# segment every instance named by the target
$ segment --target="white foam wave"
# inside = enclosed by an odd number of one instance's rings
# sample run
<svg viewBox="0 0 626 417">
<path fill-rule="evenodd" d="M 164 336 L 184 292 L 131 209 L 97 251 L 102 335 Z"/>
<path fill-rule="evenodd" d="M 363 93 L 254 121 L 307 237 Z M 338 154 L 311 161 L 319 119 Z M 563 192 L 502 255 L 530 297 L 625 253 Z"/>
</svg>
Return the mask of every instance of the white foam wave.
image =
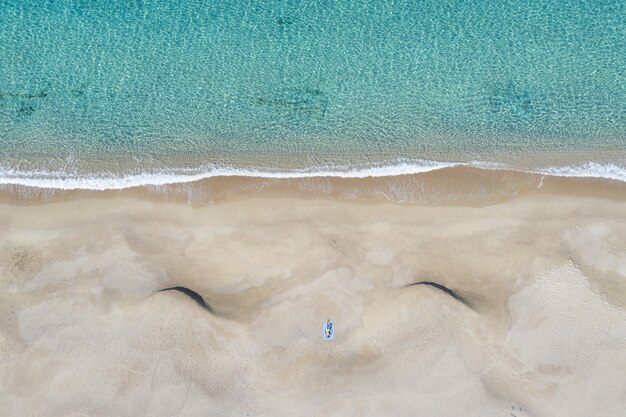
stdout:
<svg viewBox="0 0 626 417">
<path fill-rule="evenodd" d="M 382 177 L 423 173 L 436 170 L 460 166 L 466 166 L 492 170 L 512 170 L 552 176 L 602 178 L 626 182 L 626 164 L 620 165 L 613 163 L 604 164 L 593 162 L 587 162 L 578 166 L 549 167 L 540 169 L 522 169 L 504 164 L 478 161 L 462 162 L 443 162 L 427 160 L 412 160 L 375 164 L 368 166 L 342 166 L 287 170 L 282 171 L 258 168 L 238 168 L 213 165 L 195 168 L 171 168 L 152 171 L 120 173 L 106 172 L 90 175 L 81 174 L 73 169 L 54 171 L 29 171 L 11 168 L 0 168 L 0 185 L 18 185 L 41 188 L 69 190 L 115 190 L 143 186 L 159 186 L 180 183 L 186 183 L 213 177 L 231 177 L 235 176 L 265 178 L 278 178 L 289 179 L 321 177 L 355 178 Z"/>
<path fill-rule="evenodd" d="M 568 177 L 602 178 L 614 180 L 622 182 L 626 182 L 626 164 L 621 166 L 614 163 L 608 163 L 604 164 L 595 162 L 587 162 L 581 165 L 577 166 L 549 167 L 539 170 L 539 173 L 553 176 Z"/>
<path fill-rule="evenodd" d="M 254 168 L 238 168 L 222 166 L 208 166 L 196 168 L 170 168 L 144 172 L 132 173 L 121 173 L 103 172 L 88 176 L 82 175 L 75 170 L 49 171 L 27 171 L 16 169 L 0 169 L 0 184 L 71 190 L 79 189 L 98 190 L 115 190 L 141 186 L 156 186 L 191 182 L 213 177 L 232 177 L 236 176 L 266 178 L 280 178 L 289 179 L 319 177 L 360 178 L 392 176 L 407 174 L 416 174 L 459 165 L 455 163 L 419 160 L 408 162 L 402 162 L 386 164 L 382 163 L 366 167 L 351 167 L 347 166 L 327 167 L 320 167 L 279 171 L 270 169 Z"/>
</svg>

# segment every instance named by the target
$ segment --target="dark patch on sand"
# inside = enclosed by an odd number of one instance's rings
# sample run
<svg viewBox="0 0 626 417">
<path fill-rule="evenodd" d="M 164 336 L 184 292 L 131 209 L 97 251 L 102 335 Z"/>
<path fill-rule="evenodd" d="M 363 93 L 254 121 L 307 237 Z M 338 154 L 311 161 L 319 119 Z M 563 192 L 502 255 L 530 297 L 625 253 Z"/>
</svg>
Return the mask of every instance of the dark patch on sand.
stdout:
<svg viewBox="0 0 626 417">
<path fill-rule="evenodd" d="M 215 313 L 214 312 L 210 305 L 207 304 L 202 296 L 196 292 L 186 287 L 180 286 L 172 286 L 174 287 L 165 288 L 158 291 L 159 292 L 172 291 L 176 291 L 181 293 L 187 296 L 196 302 L 200 306 L 211 313 Z"/>
<path fill-rule="evenodd" d="M 407 285 L 407 287 L 412 286 L 423 285 L 430 286 L 439 290 L 447 294 L 452 297 L 458 301 L 471 308 L 472 308 L 471 303 L 466 298 L 461 295 L 456 291 L 452 290 L 445 286 L 436 282 L 428 281 L 420 281 Z"/>
<path fill-rule="evenodd" d="M 33 274 L 39 271 L 42 265 L 42 260 L 40 254 L 36 249 L 28 247 L 16 247 L 9 249 L 10 259 L 5 260 L 3 264 L 10 266 L 10 271 L 11 275 L 25 274 Z"/>
</svg>

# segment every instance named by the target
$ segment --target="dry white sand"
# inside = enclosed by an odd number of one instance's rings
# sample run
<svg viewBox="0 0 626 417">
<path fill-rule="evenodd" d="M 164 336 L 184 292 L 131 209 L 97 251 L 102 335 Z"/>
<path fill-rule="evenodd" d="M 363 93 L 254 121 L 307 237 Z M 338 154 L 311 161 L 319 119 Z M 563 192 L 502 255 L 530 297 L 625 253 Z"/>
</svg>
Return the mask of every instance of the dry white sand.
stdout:
<svg viewBox="0 0 626 417">
<path fill-rule="evenodd" d="M 88 199 L 33 206 L 0 205 L 0 412 L 4 416 L 410 416 L 624 416 L 626 406 L 626 203 L 584 196 L 530 195 L 487 207 L 427 207 L 279 198 L 247 200 L 200 207 L 130 198 Z M 201 294 L 216 312 L 211 314 L 180 293 L 154 291 L 174 285 L 186 286 Z M 405 285 L 422 280 L 436 281 L 460 292 L 470 300 L 471 308 L 432 287 Z M 322 325 L 327 318 L 335 322 L 336 339 L 330 343 L 322 339 Z"/>
</svg>

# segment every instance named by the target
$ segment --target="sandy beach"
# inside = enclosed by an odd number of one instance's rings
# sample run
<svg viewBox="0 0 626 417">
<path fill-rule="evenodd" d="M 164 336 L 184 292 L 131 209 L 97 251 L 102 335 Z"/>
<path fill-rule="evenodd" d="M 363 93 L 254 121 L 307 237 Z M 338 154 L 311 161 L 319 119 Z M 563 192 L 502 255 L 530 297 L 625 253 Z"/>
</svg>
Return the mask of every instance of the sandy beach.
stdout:
<svg viewBox="0 0 626 417">
<path fill-rule="evenodd" d="M 0 203 L 0 408 L 5 416 L 209 416 L 349 416 L 620 416 L 626 407 L 626 206 L 622 184 L 576 186 L 577 194 L 554 179 L 542 188 L 489 201 L 439 204 L 407 204 L 378 200 L 295 193 L 273 188 L 214 204 L 190 204 L 177 198 L 149 198 L 146 190 L 58 197 L 51 202 L 17 200 Z M 175 286 L 185 287 L 202 296 L 212 313 L 181 292 L 158 290 Z M 467 305 L 432 286 L 410 284 L 422 281 L 437 282 L 464 297 Z M 321 328 L 328 318 L 335 323 L 335 341 L 324 341 Z"/>
</svg>

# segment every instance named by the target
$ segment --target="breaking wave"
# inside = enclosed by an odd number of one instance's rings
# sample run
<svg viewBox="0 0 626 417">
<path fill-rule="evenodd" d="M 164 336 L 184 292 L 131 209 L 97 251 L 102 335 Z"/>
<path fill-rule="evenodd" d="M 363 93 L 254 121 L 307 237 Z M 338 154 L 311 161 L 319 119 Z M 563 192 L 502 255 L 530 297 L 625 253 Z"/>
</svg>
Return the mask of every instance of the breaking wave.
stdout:
<svg viewBox="0 0 626 417">
<path fill-rule="evenodd" d="M 577 165 L 526 169 L 502 163 L 474 161 L 466 162 L 446 162 L 418 159 L 375 163 L 367 166 L 351 165 L 353 166 L 314 167 L 303 169 L 281 170 L 266 168 L 243 168 L 215 165 L 209 165 L 193 168 L 166 168 L 143 171 L 108 172 L 104 171 L 90 174 L 82 173 L 75 169 L 51 170 L 25 170 L 17 168 L 0 168 L 0 185 L 17 185 L 41 188 L 69 190 L 116 190 L 144 186 L 156 186 L 192 182 L 213 177 L 246 177 L 288 179 L 324 177 L 353 178 L 384 177 L 417 174 L 453 167 L 471 167 L 492 170 L 504 170 L 563 177 L 602 178 L 626 183 L 626 162 L 612 163 L 587 162 Z"/>
</svg>

